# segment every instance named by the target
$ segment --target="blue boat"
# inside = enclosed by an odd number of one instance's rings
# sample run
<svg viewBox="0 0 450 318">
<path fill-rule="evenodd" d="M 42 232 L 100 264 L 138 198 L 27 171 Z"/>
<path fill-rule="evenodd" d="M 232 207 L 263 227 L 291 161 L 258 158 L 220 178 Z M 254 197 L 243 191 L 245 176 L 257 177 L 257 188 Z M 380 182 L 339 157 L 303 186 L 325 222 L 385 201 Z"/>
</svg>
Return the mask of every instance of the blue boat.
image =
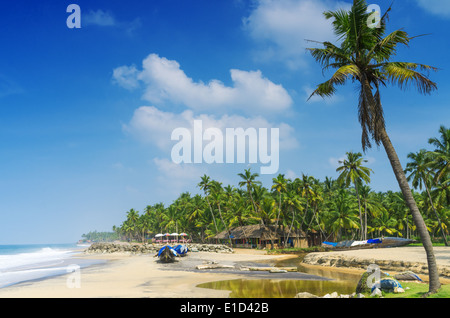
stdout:
<svg viewBox="0 0 450 318">
<path fill-rule="evenodd" d="M 165 263 L 174 262 L 176 257 L 178 256 L 178 253 L 171 247 L 167 245 L 166 245 L 159 250 L 157 255 L 161 261 Z"/>
<path fill-rule="evenodd" d="M 180 256 L 184 256 L 186 255 L 188 251 L 188 247 L 185 245 L 177 245 L 177 246 L 173 248 L 177 253 Z"/>
<path fill-rule="evenodd" d="M 332 249 L 340 250 L 355 249 L 361 249 L 382 248 L 399 247 L 408 245 L 415 242 L 414 240 L 394 237 L 383 237 L 381 238 L 371 239 L 363 241 L 348 240 L 335 243 L 336 242 L 323 242 L 322 246 Z"/>
</svg>

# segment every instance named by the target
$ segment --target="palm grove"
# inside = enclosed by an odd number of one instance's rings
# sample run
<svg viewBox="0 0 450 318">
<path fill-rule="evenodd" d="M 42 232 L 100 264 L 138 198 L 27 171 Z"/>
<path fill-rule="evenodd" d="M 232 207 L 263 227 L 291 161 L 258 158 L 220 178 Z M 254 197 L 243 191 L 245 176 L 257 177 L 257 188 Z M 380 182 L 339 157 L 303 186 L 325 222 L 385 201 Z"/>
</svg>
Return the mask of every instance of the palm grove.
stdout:
<svg viewBox="0 0 450 318">
<path fill-rule="evenodd" d="M 356 108 L 362 131 L 362 148 L 364 152 L 372 147 L 372 142 L 384 147 L 401 191 L 373 192 L 370 187 L 370 177 L 373 171 L 365 166 L 366 162 L 361 153 L 348 152 L 346 159 L 340 162 L 337 179 L 320 180 L 307 175 L 291 180 L 282 175 L 277 176 L 270 187 L 264 187 L 258 180 L 258 175 L 248 170 L 240 174 L 241 182 L 237 185 L 225 185 L 204 175 L 198 185 L 202 192 L 193 196 L 188 193 L 181 194 L 173 203 L 166 207 L 161 203 L 148 206 L 142 214 L 132 209 L 121 226 L 113 229 L 122 236 L 129 239 L 142 240 L 150 233 L 180 230 L 190 233 L 194 240 L 204 241 L 218 233 L 236 226 L 258 224 L 282 226 L 289 231 L 317 232 L 325 239 L 363 239 L 384 235 L 416 238 L 422 242 L 427 256 L 430 279 L 430 293 L 436 292 L 440 286 L 431 238 L 445 238 L 449 224 L 448 218 L 450 203 L 450 130 L 444 127 L 440 128 L 438 137 L 429 139 L 431 150 L 417 150 L 409 155 L 407 167 L 403 168 L 387 132 L 381 98 L 381 87 L 391 84 L 404 88 L 414 84 L 420 93 L 429 94 L 438 88 L 424 72 L 438 70 L 433 67 L 417 63 L 393 61 L 398 45 L 408 46 L 412 38 L 403 29 L 386 34 L 386 21 L 391 8 L 384 14 L 376 27 L 370 26 L 367 2 L 363 0 L 354 0 L 350 11 L 341 10 L 325 12 L 325 17 L 331 20 L 339 45 L 328 42 L 315 42 L 321 47 L 308 49 L 313 58 L 322 66 L 324 71 L 335 69 L 330 79 L 319 85 L 312 95 L 327 97 L 334 95 L 338 86 L 346 84 L 348 80 L 359 85 Z M 410 189 L 409 180 L 414 189 Z"/>
<path fill-rule="evenodd" d="M 367 162 L 360 153 L 349 152 L 338 168 L 336 178 L 328 177 L 322 180 L 304 174 L 300 177 L 292 180 L 281 174 L 273 178 L 271 186 L 265 187 L 258 179 L 258 175 L 249 169 L 239 174 L 240 182 L 236 185 L 225 185 L 205 175 L 201 177 L 197 186 L 202 194 L 183 193 L 167 207 L 162 203 L 147 206 L 142 213 L 131 208 L 126 214 L 126 218 L 121 225 L 112 228 L 124 240 L 144 241 L 158 233 L 187 232 L 194 241 L 206 242 L 220 232 L 229 230 L 234 227 L 254 224 L 277 225 L 293 232 L 320 233 L 322 240 L 365 239 L 383 236 L 396 236 L 420 240 L 411 214 L 401 192 L 375 192 L 370 187 L 370 177 L 373 171 L 365 166 Z M 430 144 L 438 147 L 428 151 L 423 149 L 415 153 L 410 153 L 406 171 L 409 179 L 417 191 L 411 192 L 423 216 L 427 229 L 435 241 L 443 242 L 444 233 L 448 235 L 450 224 L 450 175 L 439 178 L 440 173 L 449 167 L 450 159 L 450 129 L 440 127 L 441 136 L 437 138 L 430 138 Z"/>
</svg>

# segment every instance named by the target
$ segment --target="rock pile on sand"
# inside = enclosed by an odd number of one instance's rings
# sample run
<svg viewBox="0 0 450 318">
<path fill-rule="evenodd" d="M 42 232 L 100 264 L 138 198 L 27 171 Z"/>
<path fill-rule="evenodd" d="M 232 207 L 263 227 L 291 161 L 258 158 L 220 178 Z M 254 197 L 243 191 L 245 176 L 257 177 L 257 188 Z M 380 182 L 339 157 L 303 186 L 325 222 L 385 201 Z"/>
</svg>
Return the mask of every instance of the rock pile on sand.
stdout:
<svg viewBox="0 0 450 318">
<path fill-rule="evenodd" d="M 137 243 L 117 242 L 99 242 L 93 244 L 85 250 L 85 253 L 90 254 L 122 253 L 143 254 L 153 254 L 158 252 L 164 245 L 162 244 Z M 190 252 L 204 252 L 227 253 L 234 253 L 233 249 L 229 247 L 224 245 L 212 244 L 186 244 Z M 171 245 L 177 245 L 177 242 Z"/>
</svg>

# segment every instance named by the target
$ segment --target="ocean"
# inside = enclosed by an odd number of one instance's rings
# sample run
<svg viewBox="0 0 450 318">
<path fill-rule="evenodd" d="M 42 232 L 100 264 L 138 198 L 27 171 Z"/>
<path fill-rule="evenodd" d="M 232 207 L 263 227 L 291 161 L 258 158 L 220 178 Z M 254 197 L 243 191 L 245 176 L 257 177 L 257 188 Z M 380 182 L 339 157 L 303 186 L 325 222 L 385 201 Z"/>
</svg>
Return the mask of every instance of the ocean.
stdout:
<svg viewBox="0 0 450 318">
<path fill-rule="evenodd" d="M 0 288 L 2 288 L 16 284 L 34 280 L 44 279 L 58 275 L 66 274 L 73 271 L 73 265 L 77 266 L 81 269 L 91 265 L 103 263 L 105 261 L 76 258 L 76 255 L 83 251 L 87 246 L 72 244 L 25 244 L 23 245 L 0 245 Z"/>
</svg>

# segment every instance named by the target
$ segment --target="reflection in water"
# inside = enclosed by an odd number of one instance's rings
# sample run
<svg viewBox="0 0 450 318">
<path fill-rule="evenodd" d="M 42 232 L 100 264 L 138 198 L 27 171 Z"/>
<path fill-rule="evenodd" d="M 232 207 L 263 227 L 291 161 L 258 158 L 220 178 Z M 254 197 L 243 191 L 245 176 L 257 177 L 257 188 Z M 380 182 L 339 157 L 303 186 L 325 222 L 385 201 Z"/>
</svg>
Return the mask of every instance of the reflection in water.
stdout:
<svg viewBox="0 0 450 318">
<path fill-rule="evenodd" d="M 305 273 L 334 279 L 331 281 L 297 280 L 261 279 L 240 279 L 211 282 L 198 285 L 197 287 L 214 289 L 227 290 L 231 290 L 230 298 L 293 298 L 297 293 L 306 292 L 319 296 L 323 296 L 329 293 L 337 292 L 339 294 L 352 294 L 355 290 L 360 276 L 356 274 L 351 274 L 341 273 L 324 269 L 312 269 L 301 266 L 299 259 L 289 259 L 291 260 L 282 261 L 276 264 L 276 266 L 297 266 L 299 271 Z"/>
</svg>

